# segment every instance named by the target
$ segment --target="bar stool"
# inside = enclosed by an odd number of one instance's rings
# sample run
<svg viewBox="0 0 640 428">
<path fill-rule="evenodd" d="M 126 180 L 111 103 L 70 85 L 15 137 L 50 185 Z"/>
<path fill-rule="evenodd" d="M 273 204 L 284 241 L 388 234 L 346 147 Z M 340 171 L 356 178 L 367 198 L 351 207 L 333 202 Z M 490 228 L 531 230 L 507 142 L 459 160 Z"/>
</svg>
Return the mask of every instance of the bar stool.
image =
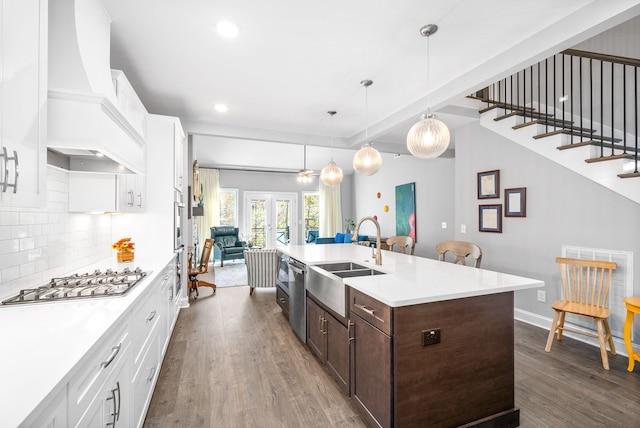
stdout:
<svg viewBox="0 0 640 428">
<path fill-rule="evenodd" d="M 624 300 L 626 305 L 627 313 L 624 328 L 624 340 L 629 358 L 628 371 L 633 372 L 635 361 L 640 361 L 640 352 L 633 352 L 631 333 L 631 328 L 633 324 L 634 314 L 640 314 L 640 297 L 626 297 Z"/>
</svg>

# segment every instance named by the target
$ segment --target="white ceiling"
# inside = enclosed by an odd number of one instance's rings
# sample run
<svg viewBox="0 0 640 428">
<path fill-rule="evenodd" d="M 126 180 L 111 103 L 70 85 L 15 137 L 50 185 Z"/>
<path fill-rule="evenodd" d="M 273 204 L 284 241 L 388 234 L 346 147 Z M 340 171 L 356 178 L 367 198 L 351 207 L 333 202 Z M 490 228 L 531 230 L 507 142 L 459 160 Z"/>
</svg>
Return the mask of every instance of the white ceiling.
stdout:
<svg viewBox="0 0 640 428">
<path fill-rule="evenodd" d="M 208 136 L 201 141 L 211 142 L 220 136 L 250 145 L 273 142 L 321 146 L 355 150 L 365 141 L 373 141 L 380 151 L 406 153 L 405 140 L 407 131 L 429 105 L 452 130 L 475 119 L 476 111 L 458 106 L 464 96 L 503 76 L 577 43 L 639 14 L 638 1 L 622 0 L 456 0 L 336 0 L 314 1 L 286 0 L 259 1 L 253 0 L 102 0 L 112 19 L 112 67 L 124 71 L 150 113 L 179 116 L 189 134 Z M 235 40 L 222 39 L 215 31 L 214 22 L 227 18 L 240 25 L 240 34 Z M 439 26 L 438 32 L 430 38 L 430 78 L 427 82 L 427 39 L 419 35 L 419 29 L 430 22 Z M 204 160 L 213 150 L 197 151 L 202 164 L 216 163 L 215 157 Z M 222 115 L 213 109 L 215 103 L 226 103 L 230 110 Z M 301 168 L 301 157 L 297 149 L 291 167 Z M 373 79 L 373 85 L 366 91 L 359 81 Z M 339 112 L 331 122 L 327 110 Z M 259 161 L 269 168 L 266 156 Z M 314 156 L 328 157 L 327 150 Z"/>
</svg>

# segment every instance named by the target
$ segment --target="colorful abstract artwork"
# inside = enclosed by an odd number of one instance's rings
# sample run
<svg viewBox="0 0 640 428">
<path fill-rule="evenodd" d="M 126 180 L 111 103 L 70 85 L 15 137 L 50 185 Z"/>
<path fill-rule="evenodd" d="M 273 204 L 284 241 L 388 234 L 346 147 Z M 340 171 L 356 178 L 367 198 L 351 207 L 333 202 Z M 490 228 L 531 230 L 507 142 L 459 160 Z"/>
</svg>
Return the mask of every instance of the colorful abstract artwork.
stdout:
<svg viewBox="0 0 640 428">
<path fill-rule="evenodd" d="M 415 182 L 396 186 L 395 190 L 396 208 L 396 235 L 401 236 L 410 236 L 417 243 L 416 219 Z"/>
</svg>

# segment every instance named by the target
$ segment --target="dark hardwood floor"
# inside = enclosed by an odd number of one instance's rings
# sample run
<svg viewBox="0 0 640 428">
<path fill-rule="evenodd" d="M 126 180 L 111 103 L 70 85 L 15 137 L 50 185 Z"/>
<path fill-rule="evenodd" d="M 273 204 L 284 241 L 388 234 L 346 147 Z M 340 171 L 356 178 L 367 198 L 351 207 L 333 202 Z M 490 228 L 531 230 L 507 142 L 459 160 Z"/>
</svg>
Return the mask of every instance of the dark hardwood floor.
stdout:
<svg viewBox="0 0 640 428">
<path fill-rule="evenodd" d="M 251 298 L 247 287 L 222 287 L 212 297 L 205 289 L 200 298 L 180 313 L 145 422 L 146 427 L 365 427 L 364 423 L 347 398 L 291 330 L 275 301 L 275 289 L 257 289 Z M 640 427 L 640 365 L 633 374 L 626 371 L 628 359 L 623 356 L 610 356 L 611 371 L 602 368 L 598 349 L 571 339 L 555 342 L 550 353 L 543 352 L 548 331 L 516 321 L 515 346 L 515 392 L 516 406 L 521 408 L 521 427 Z"/>
</svg>

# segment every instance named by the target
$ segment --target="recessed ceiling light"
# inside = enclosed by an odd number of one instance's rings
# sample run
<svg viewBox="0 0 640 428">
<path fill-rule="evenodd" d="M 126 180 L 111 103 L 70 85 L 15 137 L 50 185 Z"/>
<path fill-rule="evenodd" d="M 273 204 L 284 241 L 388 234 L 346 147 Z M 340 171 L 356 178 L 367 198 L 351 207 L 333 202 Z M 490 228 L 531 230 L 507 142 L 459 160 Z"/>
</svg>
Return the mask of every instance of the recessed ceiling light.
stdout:
<svg viewBox="0 0 640 428">
<path fill-rule="evenodd" d="M 227 112 L 228 108 L 227 105 L 223 104 L 215 104 L 214 107 L 215 110 L 220 113 L 224 113 Z"/>
<path fill-rule="evenodd" d="M 228 21 L 220 21 L 216 23 L 216 29 L 221 36 L 227 38 L 234 38 L 238 35 L 239 31 L 239 27 L 232 22 Z"/>
</svg>

